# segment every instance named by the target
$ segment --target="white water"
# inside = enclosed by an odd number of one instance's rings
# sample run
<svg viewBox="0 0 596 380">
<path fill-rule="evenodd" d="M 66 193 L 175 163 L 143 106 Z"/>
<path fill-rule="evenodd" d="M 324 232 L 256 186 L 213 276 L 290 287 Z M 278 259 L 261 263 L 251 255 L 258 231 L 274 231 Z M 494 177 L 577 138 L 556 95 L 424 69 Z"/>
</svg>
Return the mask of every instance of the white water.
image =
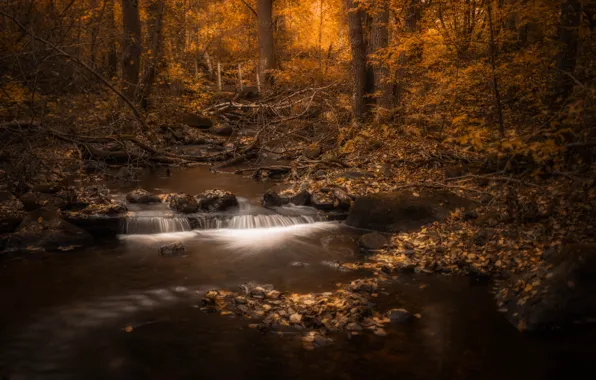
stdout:
<svg viewBox="0 0 596 380">
<path fill-rule="evenodd" d="M 321 220 L 320 219 L 312 216 L 294 216 L 272 215 L 241 215 L 233 217 L 229 220 L 216 220 L 216 228 L 245 229 L 261 228 L 284 227 L 300 224 L 314 223 Z"/>
<path fill-rule="evenodd" d="M 134 216 L 126 219 L 125 229 L 124 233 L 129 235 L 144 234 L 172 233 L 177 232 L 190 231 L 191 227 L 187 218 L 183 217 L 173 217 L 151 216 Z"/>
</svg>

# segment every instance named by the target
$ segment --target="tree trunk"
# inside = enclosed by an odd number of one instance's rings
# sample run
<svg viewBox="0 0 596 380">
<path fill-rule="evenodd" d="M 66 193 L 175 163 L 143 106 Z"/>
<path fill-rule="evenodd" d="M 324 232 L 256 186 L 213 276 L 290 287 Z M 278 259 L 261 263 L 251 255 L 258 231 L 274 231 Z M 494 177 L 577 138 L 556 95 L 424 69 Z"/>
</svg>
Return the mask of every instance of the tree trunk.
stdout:
<svg viewBox="0 0 596 380">
<path fill-rule="evenodd" d="M 139 81 L 141 52 L 141 27 L 138 4 L 138 0 L 122 0 L 122 12 L 124 39 L 123 45 L 124 49 L 122 57 L 122 89 L 125 96 L 129 99 L 134 99 Z"/>
<path fill-rule="evenodd" d="M 154 81 L 157 75 L 157 68 L 161 60 L 162 40 L 162 33 L 163 19 L 165 11 L 165 1 L 153 0 L 149 7 L 150 27 L 150 31 L 149 35 L 151 35 L 150 50 L 147 54 L 147 62 L 146 67 L 141 84 L 141 96 L 140 100 L 142 105 L 145 110 L 148 106 L 148 100 L 151 94 Z"/>
<path fill-rule="evenodd" d="M 259 67 L 260 77 L 264 79 L 265 83 L 271 85 L 274 81 L 274 77 L 271 71 L 277 68 L 275 56 L 275 50 L 272 15 L 272 6 L 273 0 L 257 0 L 258 31 L 259 47 Z"/>
<path fill-rule="evenodd" d="M 403 101 L 403 96 L 406 85 L 407 66 L 411 58 L 420 59 L 422 56 L 422 50 L 417 48 L 411 55 L 403 51 L 398 58 L 398 65 L 395 91 L 394 98 L 395 105 L 401 106 Z M 421 0 L 408 0 L 405 19 L 405 28 L 404 32 L 407 34 L 412 34 L 418 31 L 422 13 L 421 10 Z"/>
<path fill-rule="evenodd" d="M 561 9 L 559 32 L 559 36 L 560 50 L 557 56 L 557 73 L 553 91 L 555 103 L 560 104 L 572 93 L 574 85 L 574 81 L 572 77 L 574 73 L 576 64 L 579 44 L 579 29 L 581 18 L 581 11 L 582 9 L 580 0 L 567 0 L 562 2 Z"/>
<path fill-rule="evenodd" d="M 117 77 L 118 71 L 118 56 L 115 37 L 111 36 L 110 35 L 108 43 L 107 60 L 107 75 L 110 80 Z M 116 26 L 114 10 L 114 0 L 107 0 L 107 10 L 108 14 L 107 16 L 108 26 L 109 30 L 116 30 Z"/>
<path fill-rule="evenodd" d="M 382 122 L 386 121 L 392 106 L 392 85 L 390 81 L 389 67 L 377 56 L 373 65 L 374 71 L 374 79 L 375 89 L 378 94 L 376 101 L 377 109 L 377 120 Z M 388 47 L 389 37 L 388 27 L 389 19 L 389 0 L 379 0 L 375 10 L 374 21 L 372 26 L 371 37 L 372 48 L 373 54 L 378 54 Z"/>
<path fill-rule="evenodd" d="M 362 11 L 358 9 L 353 0 L 345 0 L 347 15 L 350 47 L 352 59 L 353 91 L 352 108 L 355 119 L 360 121 L 364 118 L 366 111 L 365 91 L 366 81 L 366 47 L 364 41 L 364 34 L 362 24 Z"/>
<path fill-rule="evenodd" d="M 496 70 L 496 46 L 494 36 L 494 31 L 492 9 L 492 0 L 487 0 L 487 10 L 490 30 L 489 35 L 489 49 L 492 79 L 493 83 L 493 88 L 495 100 L 495 105 L 497 112 L 498 119 L 499 131 L 501 137 L 505 137 L 504 123 L 503 116 L 503 111 L 497 75 Z"/>
</svg>

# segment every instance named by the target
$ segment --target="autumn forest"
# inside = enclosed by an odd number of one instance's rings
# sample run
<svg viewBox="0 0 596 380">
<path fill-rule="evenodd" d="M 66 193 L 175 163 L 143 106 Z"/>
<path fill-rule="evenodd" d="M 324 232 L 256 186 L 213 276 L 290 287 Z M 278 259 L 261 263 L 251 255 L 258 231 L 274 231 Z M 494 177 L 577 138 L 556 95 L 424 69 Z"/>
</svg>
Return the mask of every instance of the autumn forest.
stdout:
<svg viewBox="0 0 596 380">
<path fill-rule="evenodd" d="M 254 371 L 287 379 L 305 376 L 306 368 L 318 368 L 316 378 L 348 378 L 559 379 L 590 368 L 596 333 L 589 323 L 596 319 L 596 37 L 596 0 L 5 0 L 0 2 L 0 299 L 24 305 L 23 313 L 57 315 L 31 329 L 17 308 L 0 318 L 0 335 L 23 344 L 20 331 L 38 331 L 40 341 L 18 351 L 0 338 L 0 379 L 33 378 L 63 371 L 77 378 L 193 378 L 197 376 L 233 378 L 256 378 Z M 149 342 L 170 342 L 182 331 L 189 349 L 173 348 L 161 362 Z M 69 334 L 98 334 L 97 346 Z M 244 356 L 237 348 L 248 343 L 257 348 Z M 65 346 L 104 357 L 60 351 Z M 54 342 L 41 338 L 43 331 L 52 331 Z M 205 330 L 200 332 L 187 321 L 198 321 Z M 281 374 L 271 367 L 289 362 Z M 532 358 L 513 365 L 529 351 Z M 224 356 L 242 366 L 226 365 Z"/>
</svg>

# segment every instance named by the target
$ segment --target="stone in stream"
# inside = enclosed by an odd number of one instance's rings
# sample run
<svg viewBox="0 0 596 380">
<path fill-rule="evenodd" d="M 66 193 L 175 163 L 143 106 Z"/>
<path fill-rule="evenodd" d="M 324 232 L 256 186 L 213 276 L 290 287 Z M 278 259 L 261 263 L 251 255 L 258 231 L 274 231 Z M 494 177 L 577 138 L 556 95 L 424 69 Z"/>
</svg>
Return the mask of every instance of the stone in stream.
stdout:
<svg viewBox="0 0 596 380">
<path fill-rule="evenodd" d="M 167 196 L 167 201 L 171 209 L 181 213 L 196 213 L 199 209 L 199 202 L 192 195 L 182 194 L 171 194 Z"/>
<path fill-rule="evenodd" d="M 161 201 L 160 197 L 147 191 L 143 189 L 136 189 L 126 194 L 126 200 L 130 203 L 146 204 L 151 203 L 160 203 Z"/>
<path fill-rule="evenodd" d="M 371 251 L 381 249 L 388 245 L 388 241 L 386 237 L 381 234 L 377 232 L 373 232 L 361 236 L 358 241 L 359 246 L 363 249 Z"/>
<path fill-rule="evenodd" d="M 28 214 L 17 228 L 15 233 L 10 235 L 7 245 L 7 250 L 26 250 L 30 251 L 41 250 L 53 251 L 58 250 L 70 250 L 80 247 L 88 246 L 93 243 L 93 239 L 91 235 L 84 230 L 62 219 L 58 209 L 54 207 L 44 207 Z"/>
<path fill-rule="evenodd" d="M 334 204 L 335 198 L 331 194 L 320 191 L 315 191 L 311 196 L 311 202 L 312 206 L 320 210 L 327 211 L 333 210 L 335 208 Z"/>
<path fill-rule="evenodd" d="M 264 208 L 278 207 L 283 205 L 289 203 L 289 199 L 285 197 L 281 197 L 278 193 L 272 190 L 268 190 L 263 196 L 262 204 Z"/>
<path fill-rule="evenodd" d="M 338 209 L 345 210 L 349 210 L 353 202 L 352 198 L 343 190 L 338 188 L 335 188 L 331 190 L 335 198 L 334 203 L 334 207 Z"/>
<path fill-rule="evenodd" d="M 311 196 L 310 192 L 306 190 L 302 190 L 294 195 L 290 200 L 290 203 L 300 206 L 306 206 L 310 205 L 311 201 Z"/>
<path fill-rule="evenodd" d="M 392 309 L 387 313 L 387 317 L 390 321 L 392 323 L 401 323 L 406 322 L 412 319 L 413 316 L 408 310 L 401 308 L 397 309 Z"/>
<path fill-rule="evenodd" d="M 369 195 L 357 198 L 351 209 L 346 223 L 350 226 L 358 228 L 387 232 L 407 232 L 415 230 L 426 224 L 445 219 L 455 208 L 472 208 L 473 203 L 452 193 L 444 191 L 421 191 L 401 191 L 389 193 L 382 193 Z"/>
<path fill-rule="evenodd" d="M 161 246 L 159 249 L 159 254 L 164 257 L 170 257 L 181 256 L 185 254 L 185 249 L 184 245 L 180 242 L 173 242 L 175 243 L 171 243 Z"/>
<path fill-rule="evenodd" d="M 204 211 L 215 212 L 220 212 L 228 210 L 228 209 L 238 207 L 239 203 L 235 195 L 229 192 L 215 189 L 204 192 L 196 197 L 198 204 L 199 208 Z"/>
<path fill-rule="evenodd" d="M 520 330 L 533 331 L 560 327 L 573 324 L 591 322 L 596 321 L 596 244 L 573 244 L 565 247 L 557 253 L 545 258 L 545 262 L 539 266 L 537 270 L 516 276 L 500 283 L 500 289 L 497 293 L 500 311 L 505 313 L 508 320 Z"/>
</svg>

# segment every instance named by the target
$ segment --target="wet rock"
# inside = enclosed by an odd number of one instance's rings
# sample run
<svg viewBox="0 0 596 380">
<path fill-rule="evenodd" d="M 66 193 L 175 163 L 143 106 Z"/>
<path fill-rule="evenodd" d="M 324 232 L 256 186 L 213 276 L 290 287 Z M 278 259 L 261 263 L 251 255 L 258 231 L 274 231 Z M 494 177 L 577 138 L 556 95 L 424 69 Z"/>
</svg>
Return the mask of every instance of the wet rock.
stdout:
<svg viewBox="0 0 596 380">
<path fill-rule="evenodd" d="M 93 239 L 91 235 L 84 230 L 62 219 L 58 209 L 54 207 L 44 207 L 28 214 L 17 228 L 15 233 L 11 234 L 7 246 L 8 250 L 45 250 L 49 251 L 60 250 L 71 250 L 75 248 L 87 246 L 93 243 Z"/>
<path fill-rule="evenodd" d="M 343 190 L 337 188 L 333 188 L 332 192 L 335 198 L 334 203 L 334 207 L 338 209 L 345 210 L 349 210 L 353 202 L 352 198 Z"/>
<path fill-rule="evenodd" d="M 321 147 L 317 144 L 312 144 L 305 148 L 303 152 L 304 157 L 311 160 L 315 160 L 320 156 L 322 152 Z"/>
<path fill-rule="evenodd" d="M 306 190 L 302 190 L 294 195 L 290 200 L 290 203 L 300 206 L 308 206 L 311 202 L 311 196 L 310 192 Z"/>
<path fill-rule="evenodd" d="M 126 200 L 130 203 L 146 204 L 151 203 L 160 203 L 161 201 L 160 197 L 145 190 L 141 189 L 136 189 L 126 194 Z"/>
<path fill-rule="evenodd" d="M 362 235 L 358 241 L 359 246 L 363 249 L 368 250 L 378 250 L 383 248 L 388 245 L 388 240 L 381 234 L 377 232 L 369 233 L 368 234 Z"/>
<path fill-rule="evenodd" d="M 230 126 L 225 125 L 227 126 L 220 126 L 214 127 L 209 129 L 209 133 L 211 133 L 220 136 L 231 136 L 233 133 L 233 128 Z"/>
<path fill-rule="evenodd" d="M 311 197 L 311 205 L 316 208 L 320 210 L 329 211 L 335 209 L 334 203 L 335 199 L 332 194 L 326 193 L 319 191 L 315 191 Z"/>
<path fill-rule="evenodd" d="M 185 254 L 185 249 L 184 245 L 180 242 L 175 242 L 168 244 L 164 245 L 159 248 L 159 254 L 164 257 L 170 257 L 181 256 Z"/>
<path fill-rule="evenodd" d="M 212 212 L 222 212 L 234 207 L 238 207 L 238 201 L 235 195 L 229 192 L 224 191 L 220 190 L 214 189 L 205 192 L 197 196 L 198 205 L 201 210 Z"/>
<path fill-rule="evenodd" d="M 351 282 L 349 288 L 351 291 L 355 292 L 372 293 L 378 290 L 378 284 L 376 280 L 374 279 L 363 279 L 359 280 L 356 280 Z"/>
<path fill-rule="evenodd" d="M 263 196 L 262 205 L 267 208 L 278 207 L 283 205 L 289 203 L 289 199 L 285 197 L 281 197 L 278 193 L 272 190 L 268 190 Z"/>
<path fill-rule="evenodd" d="M 401 323 L 409 321 L 413 316 L 408 310 L 401 308 L 397 309 L 392 309 L 387 313 L 387 317 L 390 321 L 392 323 Z"/>
<path fill-rule="evenodd" d="M 199 209 L 199 203 L 193 196 L 185 194 L 171 194 L 167 196 L 167 201 L 171 209 L 181 213 L 196 213 Z"/>
<path fill-rule="evenodd" d="M 500 309 L 505 312 L 508 320 L 520 330 L 532 331 L 552 328 L 593 321 L 596 316 L 596 244 L 573 244 L 565 247 L 557 254 L 553 255 L 535 271 L 516 276 L 500 284 L 500 289 L 497 294 Z"/>
<path fill-rule="evenodd" d="M 213 120 L 209 118 L 198 115 L 191 113 L 186 112 L 181 115 L 180 119 L 182 123 L 190 127 L 202 129 L 208 129 L 214 126 Z"/>
<path fill-rule="evenodd" d="M 448 216 L 451 211 L 457 208 L 472 208 L 472 202 L 448 192 L 435 191 L 437 192 L 426 191 L 422 192 L 401 191 L 399 192 L 374 194 L 358 198 L 352 207 L 346 223 L 353 227 L 388 232 L 406 232 L 415 230 L 426 224 L 442 220 Z"/>
</svg>

